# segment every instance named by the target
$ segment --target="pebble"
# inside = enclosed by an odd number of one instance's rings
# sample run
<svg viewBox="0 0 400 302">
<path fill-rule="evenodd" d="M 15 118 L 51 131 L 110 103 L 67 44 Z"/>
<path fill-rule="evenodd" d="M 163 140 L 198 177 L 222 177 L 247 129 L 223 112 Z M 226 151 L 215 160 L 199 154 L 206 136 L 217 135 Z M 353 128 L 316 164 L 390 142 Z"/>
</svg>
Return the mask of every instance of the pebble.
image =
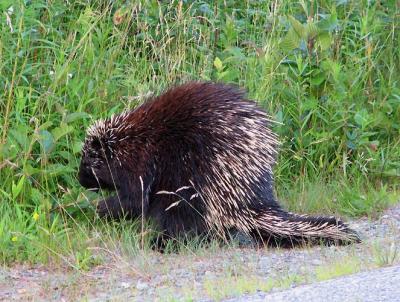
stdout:
<svg viewBox="0 0 400 302">
<path fill-rule="evenodd" d="M 205 271 L 204 275 L 206 276 L 204 277 L 209 277 L 213 275 L 214 274 L 210 271 Z"/>
<path fill-rule="evenodd" d="M 319 266 L 323 264 L 322 260 L 318 259 L 315 259 L 311 261 L 312 265 Z"/>
<path fill-rule="evenodd" d="M 136 289 L 140 291 L 146 290 L 149 286 L 149 284 L 148 283 L 141 281 L 143 280 L 138 280 L 137 284 L 136 285 Z"/>
<path fill-rule="evenodd" d="M 250 246 L 243 248 L 223 248 L 215 252 L 205 252 L 205 255 L 151 255 L 148 263 L 149 269 L 144 269 L 144 273 L 150 277 L 149 279 L 139 277 L 130 271 L 106 267 L 95 267 L 90 273 L 91 279 L 84 277 L 71 278 L 72 274 L 68 272 L 64 274 L 50 271 L 45 267 L 40 269 L 20 267 L 8 268 L 0 267 L 0 297 L 14 297 L 10 301 L 21 300 L 28 294 L 34 296 L 44 294 L 43 301 L 57 295 L 61 298 L 66 292 L 67 300 L 76 300 L 63 289 L 71 283 L 70 279 L 75 280 L 79 286 L 85 286 L 89 301 L 105 301 L 109 300 L 126 301 L 163 301 L 167 299 L 185 299 L 186 295 L 196 301 L 210 301 L 210 296 L 204 287 L 206 280 L 223 289 L 226 277 L 227 286 L 237 278 L 256 278 L 262 280 L 273 280 L 292 275 L 304 276 L 315 273 L 316 267 L 339 261 L 355 255 L 364 260 L 371 256 L 371 243 L 377 242 L 389 252 L 400 249 L 400 204 L 395 208 L 386 212 L 377 220 L 362 218 L 348 224 L 362 235 L 365 244 L 337 247 L 318 246 L 290 250 L 269 248 L 259 249 Z M 44 272 L 52 281 L 46 292 L 43 288 Z M 28 289 L 28 293 L 17 290 L 20 288 Z M 132 260 L 131 264 L 135 267 L 136 261 Z M 400 256 L 397 256 L 396 262 L 400 262 Z"/>
<path fill-rule="evenodd" d="M 126 289 L 132 286 L 131 283 L 127 282 L 121 282 L 120 285 L 122 288 Z"/>
</svg>

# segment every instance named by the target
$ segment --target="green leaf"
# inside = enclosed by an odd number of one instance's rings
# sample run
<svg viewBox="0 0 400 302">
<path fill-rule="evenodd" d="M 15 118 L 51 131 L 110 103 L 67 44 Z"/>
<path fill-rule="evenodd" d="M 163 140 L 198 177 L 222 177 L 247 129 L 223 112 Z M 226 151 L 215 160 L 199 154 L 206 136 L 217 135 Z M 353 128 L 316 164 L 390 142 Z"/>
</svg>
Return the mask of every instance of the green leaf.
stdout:
<svg viewBox="0 0 400 302">
<path fill-rule="evenodd" d="M 45 154 L 49 154 L 53 149 L 55 145 L 55 141 L 53 136 L 49 131 L 45 130 L 40 130 L 39 133 L 39 144 L 41 145 L 42 149 Z"/>
<path fill-rule="evenodd" d="M 346 143 L 346 145 L 349 149 L 354 150 L 358 149 L 357 148 L 357 146 L 352 141 L 348 140 Z"/>
<path fill-rule="evenodd" d="M 321 68 L 325 71 L 329 73 L 333 78 L 336 83 L 342 83 L 343 79 L 343 75 L 341 72 L 341 65 L 337 62 L 330 59 L 325 59 L 321 64 Z"/>
<path fill-rule="evenodd" d="M 232 56 L 228 57 L 231 58 L 237 62 L 238 60 L 241 61 L 246 59 L 246 57 L 243 53 L 242 49 L 238 47 L 230 47 L 225 51 L 232 55 Z M 226 62 L 226 59 L 223 61 Z"/>
<path fill-rule="evenodd" d="M 370 117 L 367 110 L 366 109 L 362 109 L 355 114 L 354 119 L 357 125 L 361 126 L 361 128 L 364 128 L 371 122 Z"/>
<path fill-rule="evenodd" d="M 299 38 L 306 38 L 306 33 L 305 26 L 303 25 L 296 19 L 292 16 L 288 16 L 289 20 L 292 26 L 292 27 Z"/>
<path fill-rule="evenodd" d="M 313 38 L 314 38 L 318 35 L 319 31 L 317 25 L 313 22 L 311 22 L 307 24 L 305 29 L 306 31 L 306 35 L 308 39 Z"/>
<path fill-rule="evenodd" d="M 218 74 L 217 78 L 219 79 L 217 80 L 222 80 L 227 82 L 234 81 L 238 76 L 238 72 L 234 70 L 227 70 Z"/>
<path fill-rule="evenodd" d="M 51 164 L 47 166 L 46 170 L 45 170 L 42 172 L 50 176 L 54 176 L 61 175 L 67 173 L 74 172 L 74 168 L 73 170 L 70 166 L 66 166 L 61 164 Z"/>
<path fill-rule="evenodd" d="M 15 91 L 15 102 L 16 102 L 14 111 L 21 114 L 25 110 L 25 106 L 26 98 L 24 94 L 24 89 L 21 87 L 17 87 Z"/>
<path fill-rule="evenodd" d="M 10 194 L 7 192 L 1 189 L 0 188 L 0 193 L 4 196 L 9 200 L 12 201 L 12 197 L 11 194 Z"/>
<path fill-rule="evenodd" d="M 384 171 L 382 174 L 385 176 L 396 177 L 400 177 L 400 169 L 398 169 L 392 168 L 394 169 L 389 169 Z"/>
<path fill-rule="evenodd" d="M 54 124 L 50 121 L 48 121 L 39 126 L 39 130 L 45 130 L 52 126 Z"/>
<path fill-rule="evenodd" d="M 223 67 L 223 63 L 222 62 L 219 58 L 220 57 L 216 57 L 214 60 L 214 65 L 218 71 L 221 71 Z"/>
<path fill-rule="evenodd" d="M 79 141 L 75 141 L 72 146 L 72 150 L 74 154 L 80 153 L 82 149 L 83 145 L 83 142 Z"/>
<path fill-rule="evenodd" d="M 312 110 L 317 108 L 318 106 L 318 100 L 314 98 L 310 97 L 311 98 L 307 98 L 305 102 L 302 105 L 303 109 L 306 110 Z"/>
<path fill-rule="evenodd" d="M 16 185 L 13 181 L 12 186 L 12 193 L 13 199 L 16 199 L 21 192 L 26 179 L 25 176 L 22 176 L 19 180 L 17 184 Z"/>
<path fill-rule="evenodd" d="M 68 161 L 68 162 L 71 162 L 77 158 L 73 156 L 73 154 L 67 151 L 61 150 L 62 151 L 58 151 L 58 154 Z"/>
<path fill-rule="evenodd" d="M 280 110 L 275 114 L 274 120 L 279 123 L 283 124 L 284 122 L 284 118 L 282 109 L 278 109 Z"/>
<path fill-rule="evenodd" d="M 320 30 L 327 31 L 331 32 L 332 31 L 337 27 L 339 23 L 338 21 L 336 12 L 335 12 L 330 15 L 327 15 L 325 19 L 322 20 L 317 23 Z"/>
<path fill-rule="evenodd" d="M 34 204 L 39 205 L 42 203 L 45 198 L 41 192 L 41 191 L 35 188 L 32 188 L 30 193 L 31 199 L 34 203 Z"/>
<path fill-rule="evenodd" d="M 321 32 L 317 37 L 317 42 L 321 49 L 321 50 L 325 50 L 329 49 L 332 43 L 332 38 L 329 32 Z"/>
<path fill-rule="evenodd" d="M 29 128 L 22 124 L 18 125 L 17 129 L 12 129 L 9 131 L 11 135 L 12 138 L 18 143 L 20 148 L 25 151 L 29 148 L 30 142 L 30 138 L 31 138 L 29 134 L 30 130 Z"/>
<path fill-rule="evenodd" d="M 1 11 L 5 10 L 9 8 L 14 4 L 15 4 L 15 1 L 13 0 L 1 0 L 0 3 L 0 11 Z"/>
<path fill-rule="evenodd" d="M 90 118 L 90 115 L 85 112 L 76 112 L 66 115 L 66 116 L 64 120 L 65 123 L 70 123 L 77 120 L 83 119 Z"/>
<path fill-rule="evenodd" d="M 297 34 L 295 33 L 293 29 L 290 29 L 287 34 L 283 39 L 280 44 L 281 49 L 287 52 L 291 51 L 299 47 L 300 42 L 301 40 Z"/>
<path fill-rule="evenodd" d="M 23 171 L 25 175 L 30 176 L 41 172 L 41 169 L 39 168 L 34 167 L 28 163 L 24 165 L 24 167 Z"/>
<path fill-rule="evenodd" d="M 319 72 L 313 72 L 313 74 L 310 80 L 310 83 L 315 86 L 319 86 L 321 84 L 325 81 L 326 77 L 325 73 L 321 71 L 317 71 Z"/>
<path fill-rule="evenodd" d="M 62 125 L 59 127 L 57 127 L 52 130 L 52 133 L 54 137 L 54 141 L 57 142 L 60 138 L 73 131 L 74 129 L 74 127 L 69 125 Z"/>
</svg>

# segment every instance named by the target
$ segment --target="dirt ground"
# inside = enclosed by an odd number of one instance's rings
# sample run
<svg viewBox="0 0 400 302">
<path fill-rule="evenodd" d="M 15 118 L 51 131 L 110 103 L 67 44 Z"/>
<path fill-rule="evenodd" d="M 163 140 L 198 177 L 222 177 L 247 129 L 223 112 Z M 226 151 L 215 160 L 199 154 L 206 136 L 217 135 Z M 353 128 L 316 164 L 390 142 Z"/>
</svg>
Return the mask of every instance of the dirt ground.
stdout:
<svg viewBox="0 0 400 302">
<path fill-rule="evenodd" d="M 277 249 L 269 248 L 257 249 L 251 246 L 239 248 L 228 247 L 219 248 L 215 247 L 191 254 L 192 253 L 162 255 L 156 252 L 149 252 L 131 259 L 113 254 L 108 256 L 102 265 L 96 266 L 88 271 L 77 271 L 69 267 L 55 266 L 36 266 L 18 265 L 0 268 L 0 301 L 7 301 L 137 301 L 202 301 L 217 300 L 265 291 L 276 291 L 302 284 L 312 283 L 323 278 L 329 278 L 343 273 L 339 263 L 350 262 L 355 272 L 364 271 L 379 267 L 400 264 L 400 204 L 384 212 L 377 220 L 371 221 L 366 218 L 350 222 L 351 227 L 357 230 L 363 238 L 363 243 L 355 245 L 336 247 L 319 246 L 291 249 Z M 353 271 L 343 272 L 350 275 Z"/>
</svg>

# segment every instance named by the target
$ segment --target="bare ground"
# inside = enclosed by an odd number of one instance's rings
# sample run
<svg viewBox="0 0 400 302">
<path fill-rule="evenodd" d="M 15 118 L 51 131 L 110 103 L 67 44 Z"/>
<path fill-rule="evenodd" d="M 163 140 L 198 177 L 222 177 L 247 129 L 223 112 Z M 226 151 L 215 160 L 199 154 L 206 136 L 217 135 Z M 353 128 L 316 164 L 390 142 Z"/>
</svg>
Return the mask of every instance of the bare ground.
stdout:
<svg viewBox="0 0 400 302">
<path fill-rule="evenodd" d="M 133 257 L 121 256 L 117 253 L 109 254 L 103 264 L 95 267 L 86 272 L 73 270 L 70 266 L 36 266 L 18 265 L 0 268 L 0 300 L 9 301 L 75 301 L 79 300 L 100 301 L 198 301 L 221 300 L 253 293 L 270 291 L 274 292 L 293 287 L 335 277 L 340 275 L 372 270 L 384 266 L 393 266 L 400 263 L 400 204 L 384 212 L 378 219 L 372 221 L 366 218 L 351 222 L 352 227 L 358 230 L 363 238 L 363 244 L 340 247 L 319 246 L 293 249 L 257 249 L 253 247 L 237 248 L 232 247 L 220 248 L 214 247 L 193 253 L 164 255 L 152 251 Z"/>
<path fill-rule="evenodd" d="M 324 301 L 328 296 L 330 302 L 356 301 L 371 302 L 398 302 L 400 294 L 400 266 L 397 265 L 349 275 L 325 281 L 299 286 L 289 289 L 272 293 L 259 293 L 231 299 L 225 302 L 243 302 L 247 301 L 258 302 L 270 301 L 279 302 L 296 302 L 300 301 L 317 302 Z"/>
</svg>

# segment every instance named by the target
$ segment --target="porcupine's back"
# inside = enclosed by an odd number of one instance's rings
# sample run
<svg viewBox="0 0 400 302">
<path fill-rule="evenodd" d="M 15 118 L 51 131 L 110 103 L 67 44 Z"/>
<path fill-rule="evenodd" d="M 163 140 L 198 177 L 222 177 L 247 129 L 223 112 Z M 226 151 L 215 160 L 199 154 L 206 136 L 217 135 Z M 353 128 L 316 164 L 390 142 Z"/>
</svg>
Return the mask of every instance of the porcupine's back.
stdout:
<svg viewBox="0 0 400 302">
<path fill-rule="evenodd" d="M 262 206 L 279 207 L 273 197 L 273 185 L 272 166 L 274 165 L 278 142 L 276 136 L 268 127 L 270 121 L 266 113 L 253 102 L 246 99 L 243 93 L 236 88 L 221 84 L 192 82 L 171 89 L 135 110 L 127 118 L 137 136 L 147 137 L 147 144 L 157 159 L 158 182 L 152 192 L 165 191 L 175 191 L 183 187 L 190 187 L 191 189 L 183 189 L 179 192 L 189 198 L 196 192 L 200 196 L 191 202 L 206 219 L 207 224 L 225 229 L 241 224 L 244 230 L 250 232 L 249 221 L 243 216 L 251 216 L 249 212 Z"/>
<path fill-rule="evenodd" d="M 162 228 L 173 234 L 193 229 L 202 231 L 209 227 L 225 230 L 234 227 L 261 239 L 280 238 L 300 240 L 304 237 L 315 239 L 322 238 L 335 240 L 359 238 L 339 220 L 331 218 L 302 216 L 286 212 L 281 209 L 274 197 L 272 167 L 275 162 L 278 143 L 276 137 L 268 127 L 269 117 L 255 103 L 247 100 L 243 93 L 232 87 L 220 84 L 192 82 L 171 89 L 134 110 L 114 117 L 101 124 L 105 131 L 113 134 L 113 138 L 106 141 L 118 142 L 118 147 L 110 147 L 111 152 L 120 161 L 123 168 L 145 172 L 150 168 L 155 171 L 150 192 L 149 216 L 160 222 Z M 187 202 L 176 202 L 176 196 L 156 196 L 161 192 L 175 192 Z"/>
<path fill-rule="evenodd" d="M 159 149 L 158 153 L 163 164 L 161 179 L 157 189 L 174 191 L 178 190 L 181 196 L 188 192 L 186 198 L 193 208 L 204 217 L 207 225 L 219 230 L 235 228 L 252 235 L 260 240 L 282 239 L 291 243 L 309 239 L 314 242 L 321 239 L 326 242 L 344 242 L 359 241 L 358 235 L 338 219 L 331 217 L 317 217 L 293 214 L 283 210 L 274 197 L 272 168 L 274 164 L 278 146 L 277 136 L 269 129 L 270 120 L 266 113 L 254 102 L 247 100 L 242 92 L 233 87 L 221 84 L 193 82 L 173 88 L 153 100 L 147 115 L 151 121 L 154 115 L 160 118 L 153 129 L 162 124 L 164 131 L 158 138 Z M 186 225 L 190 225 L 192 221 L 199 221 L 184 212 L 178 217 Z M 193 193 L 199 193 L 199 197 L 191 200 Z M 185 186 L 193 189 L 179 190 Z"/>
</svg>

